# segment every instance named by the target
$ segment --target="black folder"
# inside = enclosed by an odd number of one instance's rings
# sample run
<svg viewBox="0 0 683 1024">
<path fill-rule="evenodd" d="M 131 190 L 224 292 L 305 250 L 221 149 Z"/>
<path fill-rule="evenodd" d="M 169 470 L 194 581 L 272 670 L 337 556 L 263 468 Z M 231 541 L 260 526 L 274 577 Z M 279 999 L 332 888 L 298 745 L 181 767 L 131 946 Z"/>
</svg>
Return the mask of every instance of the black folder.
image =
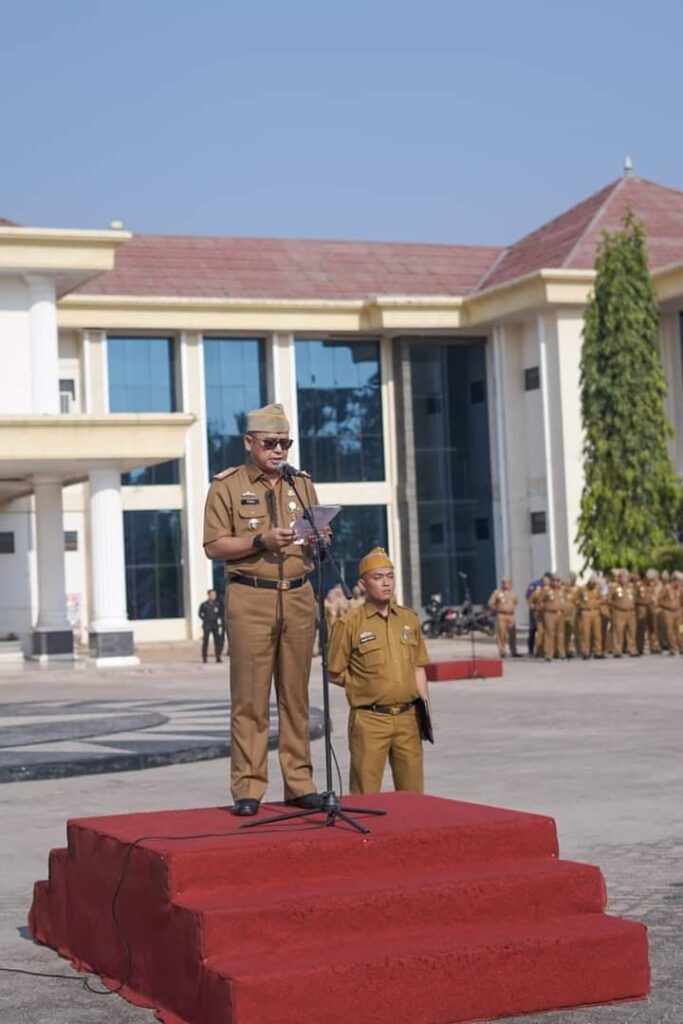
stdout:
<svg viewBox="0 0 683 1024">
<path fill-rule="evenodd" d="M 428 702 L 419 696 L 416 701 L 416 710 L 420 730 L 421 738 L 428 741 L 433 744 L 434 738 L 430 711 Z"/>
</svg>

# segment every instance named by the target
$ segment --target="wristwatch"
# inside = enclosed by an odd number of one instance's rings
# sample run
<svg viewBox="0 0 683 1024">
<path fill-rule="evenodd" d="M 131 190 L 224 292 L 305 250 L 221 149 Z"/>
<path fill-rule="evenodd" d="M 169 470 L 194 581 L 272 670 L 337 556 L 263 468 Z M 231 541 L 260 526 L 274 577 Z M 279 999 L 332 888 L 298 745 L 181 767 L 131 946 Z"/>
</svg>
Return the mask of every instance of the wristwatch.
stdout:
<svg viewBox="0 0 683 1024">
<path fill-rule="evenodd" d="M 257 533 L 254 537 L 252 541 L 252 547 L 258 551 L 263 550 L 266 546 L 265 542 L 261 533 Z"/>
</svg>

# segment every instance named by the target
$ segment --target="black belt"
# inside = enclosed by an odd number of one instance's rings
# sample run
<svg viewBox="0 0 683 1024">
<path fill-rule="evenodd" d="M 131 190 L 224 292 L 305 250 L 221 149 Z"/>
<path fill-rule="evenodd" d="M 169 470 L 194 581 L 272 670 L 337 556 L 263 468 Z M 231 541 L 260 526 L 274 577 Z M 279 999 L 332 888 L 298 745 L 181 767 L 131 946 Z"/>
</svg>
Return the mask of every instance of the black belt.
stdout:
<svg viewBox="0 0 683 1024">
<path fill-rule="evenodd" d="M 236 583 L 260 589 L 269 589 L 283 591 L 294 590 L 300 587 L 309 580 L 307 576 L 299 578 L 278 580 L 265 579 L 237 574 L 229 575 L 229 583 Z"/>
<path fill-rule="evenodd" d="M 396 715 L 404 713 L 408 711 L 415 706 L 416 701 L 393 704 L 373 704 L 356 708 L 358 710 L 369 710 L 380 714 L 389 715 Z"/>
</svg>

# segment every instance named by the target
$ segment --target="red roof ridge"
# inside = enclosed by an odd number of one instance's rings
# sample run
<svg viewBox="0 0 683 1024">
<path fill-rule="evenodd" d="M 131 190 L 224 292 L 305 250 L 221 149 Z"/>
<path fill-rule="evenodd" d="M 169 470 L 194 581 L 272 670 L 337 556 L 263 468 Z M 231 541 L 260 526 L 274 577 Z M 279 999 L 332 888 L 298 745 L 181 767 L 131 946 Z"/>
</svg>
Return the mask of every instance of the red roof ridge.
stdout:
<svg viewBox="0 0 683 1024">
<path fill-rule="evenodd" d="M 513 246 L 507 246 L 501 250 L 491 266 L 485 271 L 481 278 L 472 290 L 476 292 L 483 290 L 487 279 L 493 276 L 498 267 L 502 262 L 510 251 Z"/>
<path fill-rule="evenodd" d="M 576 253 L 580 244 L 582 243 L 590 231 L 596 226 L 598 222 L 604 215 L 610 204 L 622 188 L 624 183 L 628 180 L 642 180 L 633 176 L 628 176 L 624 175 L 614 182 L 613 187 L 605 200 L 601 203 L 588 223 L 577 237 L 571 249 L 561 265 L 564 268 L 569 267 L 572 259 Z"/>
</svg>

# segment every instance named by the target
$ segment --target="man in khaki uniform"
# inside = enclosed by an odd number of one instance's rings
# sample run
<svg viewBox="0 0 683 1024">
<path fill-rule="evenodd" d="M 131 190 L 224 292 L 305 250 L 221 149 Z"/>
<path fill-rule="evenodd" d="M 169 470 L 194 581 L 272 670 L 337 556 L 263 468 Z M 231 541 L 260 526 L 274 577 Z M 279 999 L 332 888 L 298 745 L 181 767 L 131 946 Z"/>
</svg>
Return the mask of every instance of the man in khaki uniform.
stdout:
<svg viewBox="0 0 683 1024">
<path fill-rule="evenodd" d="M 492 593 L 488 601 L 488 608 L 496 614 L 496 639 L 500 657 L 505 658 L 508 644 L 512 656 L 517 657 L 515 618 L 515 611 L 518 600 L 516 594 L 512 589 L 510 577 L 504 576 L 501 580 L 501 586 Z"/>
<path fill-rule="evenodd" d="M 670 657 L 678 653 L 683 653 L 679 629 L 680 623 L 681 597 L 680 582 L 675 578 L 679 573 L 674 573 L 674 580 L 670 579 L 668 571 L 663 571 L 661 575 L 662 584 L 659 596 L 659 611 L 662 627 Z"/>
<path fill-rule="evenodd" d="M 561 659 L 565 659 L 565 619 L 564 596 L 562 582 L 558 574 L 553 574 L 549 587 L 545 588 L 541 600 L 541 606 L 543 614 L 544 638 L 544 656 L 546 661 L 552 661 L 555 656 Z"/>
<path fill-rule="evenodd" d="M 600 659 L 604 658 L 602 645 L 601 598 L 595 575 L 591 575 L 586 585 L 577 588 L 574 598 L 574 604 L 578 614 L 582 658 L 587 661 L 590 656 Z"/>
<path fill-rule="evenodd" d="M 625 646 L 628 654 L 632 657 L 638 656 L 635 644 L 636 620 L 635 589 L 631 582 L 629 573 L 625 570 L 621 570 L 618 575 L 616 585 L 611 587 L 610 596 L 610 606 L 613 641 L 613 655 L 616 659 L 621 657 Z"/>
<path fill-rule="evenodd" d="M 528 599 L 528 604 L 535 617 L 536 627 L 535 636 L 534 657 L 543 657 L 545 649 L 544 640 L 544 632 L 543 609 L 545 596 L 550 587 L 551 575 L 545 574 L 542 578 L 541 585 L 535 588 Z"/>
<path fill-rule="evenodd" d="M 657 597 L 659 589 L 657 571 L 651 568 L 646 571 L 645 578 L 636 582 L 636 643 L 638 654 L 644 654 L 645 640 L 647 635 L 650 654 L 660 653 L 660 649 L 657 624 Z"/>
<path fill-rule="evenodd" d="M 576 599 L 579 588 L 577 584 L 577 576 L 576 572 L 570 572 L 563 585 L 564 597 L 564 633 L 566 656 L 572 660 L 577 654 L 577 638 L 580 645 L 580 637 L 578 637 Z"/>
<path fill-rule="evenodd" d="M 395 789 L 422 793 L 424 788 L 422 740 L 415 705 L 418 696 L 428 700 L 428 689 L 424 667 L 429 661 L 417 615 L 411 610 L 397 604 L 394 599 L 395 583 L 393 565 L 383 549 L 375 548 L 360 562 L 359 571 L 365 602 L 334 623 L 330 640 L 329 659 L 330 681 L 344 687 L 350 707 L 348 731 L 351 760 L 350 771 L 350 792 L 355 793 L 380 792 L 387 756 L 390 763 Z"/>
<path fill-rule="evenodd" d="M 313 809 L 322 803 L 313 783 L 309 733 L 308 687 L 315 626 L 315 599 L 308 577 L 314 564 L 309 544 L 295 544 L 293 522 L 302 510 L 294 490 L 277 472 L 290 447 L 289 425 L 282 406 L 277 404 L 247 413 L 245 438 L 246 464 L 217 473 L 207 495 L 204 526 L 204 546 L 207 557 L 226 561 L 226 622 L 230 653 L 231 720 L 231 788 L 234 801 L 233 813 L 244 816 L 256 814 L 267 787 L 267 762 L 270 688 L 274 678 L 279 720 L 279 757 L 287 803 Z M 297 479 L 297 488 L 308 504 L 316 504 L 315 490 L 307 474 Z"/>
</svg>

